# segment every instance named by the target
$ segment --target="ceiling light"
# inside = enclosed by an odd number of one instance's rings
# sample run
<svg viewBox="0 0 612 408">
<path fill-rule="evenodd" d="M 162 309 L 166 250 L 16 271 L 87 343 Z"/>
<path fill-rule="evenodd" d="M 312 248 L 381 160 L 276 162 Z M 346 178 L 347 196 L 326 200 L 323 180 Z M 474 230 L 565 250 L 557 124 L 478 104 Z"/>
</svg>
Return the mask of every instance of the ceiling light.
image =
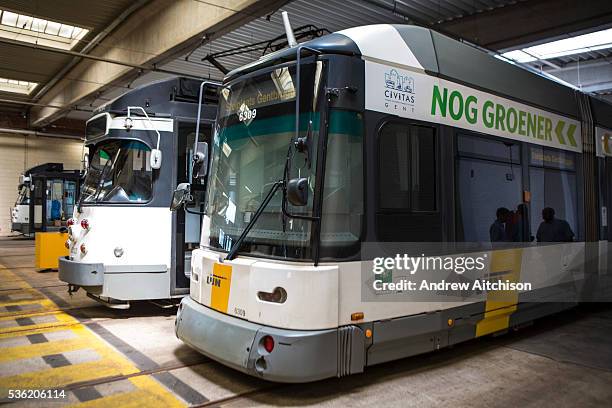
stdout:
<svg viewBox="0 0 612 408">
<path fill-rule="evenodd" d="M 84 28 L 22 14 L 12 12 L 0 9 L 0 37 L 20 41 L 39 44 L 62 49 L 71 49 L 90 31 Z"/>
<path fill-rule="evenodd" d="M 0 78 L 0 91 L 5 92 L 17 93 L 24 94 L 30 94 L 38 85 L 38 83 L 33 82 L 10 79 L 4 78 Z"/>
<path fill-rule="evenodd" d="M 612 48 L 612 28 L 591 33 L 558 40 L 538 45 L 524 48 L 503 53 L 501 55 L 506 58 L 520 63 L 524 63 L 555 58 L 593 51 L 610 48 Z"/>
</svg>

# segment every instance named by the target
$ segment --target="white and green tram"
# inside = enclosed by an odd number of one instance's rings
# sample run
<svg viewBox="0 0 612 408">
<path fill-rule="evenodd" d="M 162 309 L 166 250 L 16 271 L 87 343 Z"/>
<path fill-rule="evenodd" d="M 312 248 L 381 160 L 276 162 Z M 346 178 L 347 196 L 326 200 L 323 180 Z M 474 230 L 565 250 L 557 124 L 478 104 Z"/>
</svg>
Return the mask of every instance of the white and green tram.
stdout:
<svg viewBox="0 0 612 408">
<path fill-rule="evenodd" d="M 199 249 L 193 251 L 189 297 L 184 298 L 177 314 L 176 335 L 186 343 L 215 360 L 246 373 L 272 381 L 303 382 L 362 372 L 367 366 L 434 350 L 490 333 L 501 332 L 574 305 L 583 298 L 548 297 L 558 287 L 583 288 L 612 274 L 609 231 L 612 188 L 612 106 L 427 29 L 405 25 L 372 25 L 341 31 L 268 55 L 227 75 L 221 89 L 216 129 L 213 136 L 206 209 Z M 487 260 L 485 275 L 531 284 L 531 290 L 516 291 L 501 301 L 484 292 L 478 300 L 449 302 L 404 296 L 401 301 L 386 301 L 384 292 L 373 300 L 367 296 L 371 277 L 364 273 L 374 260 L 363 248 L 388 243 L 473 243 Z M 563 226 L 539 233 L 543 208 L 552 208 Z M 491 241 L 495 231 L 500 232 L 505 247 Z"/>
</svg>

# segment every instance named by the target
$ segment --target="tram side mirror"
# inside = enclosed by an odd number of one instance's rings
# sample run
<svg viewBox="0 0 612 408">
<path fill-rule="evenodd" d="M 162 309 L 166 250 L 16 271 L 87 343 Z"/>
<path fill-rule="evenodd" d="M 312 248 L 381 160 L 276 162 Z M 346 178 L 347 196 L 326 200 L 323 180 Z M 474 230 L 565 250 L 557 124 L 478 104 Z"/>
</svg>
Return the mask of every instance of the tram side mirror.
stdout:
<svg viewBox="0 0 612 408">
<path fill-rule="evenodd" d="M 308 182 L 306 178 L 295 178 L 288 181 L 287 188 L 287 198 L 290 203 L 295 206 L 303 206 L 307 205 L 308 199 Z"/>
<path fill-rule="evenodd" d="M 192 201 L 192 198 L 190 192 L 190 183 L 180 183 L 174 191 L 173 193 L 172 200 L 170 207 L 170 211 L 175 211 L 180 208 L 186 203 Z"/>
<path fill-rule="evenodd" d="M 151 150 L 150 161 L 150 165 L 152 169 L 158 169 L 161 167 L 162 159 L 162 151 L 159 149 L 153 149 Z"/>
<path fill-rule="evenodd" d="M 194 154 L 193 160 L 192 175 L 193 178 L 196 179 L 207 176 L 208 164 L 208 143 L 204 142 L 197 142 L 197 150 Z"/>
</svg>

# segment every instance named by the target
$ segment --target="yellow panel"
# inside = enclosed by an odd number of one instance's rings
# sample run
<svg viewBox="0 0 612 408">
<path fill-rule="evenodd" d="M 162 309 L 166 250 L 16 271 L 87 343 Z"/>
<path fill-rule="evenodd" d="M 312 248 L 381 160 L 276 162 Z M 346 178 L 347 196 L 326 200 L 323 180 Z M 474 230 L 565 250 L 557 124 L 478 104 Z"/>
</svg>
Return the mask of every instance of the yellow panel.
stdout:
<svg viewBox="0 0 612 408">
<path fill-rule="evenodd" d="M 35 235 L 35 267 L 38 269 L 57 269 L 59 265 L 59 258 L 69 254 L 69 250 L 65 247 L 65 243 L 68 238 L 68 233 L 52 232 L 37 232 Z"/>
<path fill-rule="evenodd" d="M 477 324 L 476 331 L 476 337 L 477 337 L 507 329 L 509 326 L 510 315 L 516 310 L 518 301 L 518 291 L 489 291 L 487 295 L 484 318 Z M 522 259 L 522 249 L 517 249 L 499 250 L 493 251 L 490 268 L 490 274 L 498 274 L 503 272 L 502 279 L 512 282 L 519 282 Z"/>
<path fill-rule="evenodd" d="M 213 267 L 211 298 L 211 307 L 223 313 L 227 313 L 231 283 L 232 268 L 230 265 L 215 263 Z"/>
</svg>

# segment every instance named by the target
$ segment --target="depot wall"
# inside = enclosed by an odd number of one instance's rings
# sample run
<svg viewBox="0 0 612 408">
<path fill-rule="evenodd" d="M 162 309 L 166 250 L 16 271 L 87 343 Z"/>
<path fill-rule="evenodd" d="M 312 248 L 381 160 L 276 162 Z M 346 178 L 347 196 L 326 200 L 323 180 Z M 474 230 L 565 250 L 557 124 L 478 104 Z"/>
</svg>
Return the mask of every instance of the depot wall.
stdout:
<svg viewBox="0 0 612 408">
<path fill-rule="evenodd" d="M 10 235 L 10 217 L 9 210 L 14 204 L 17 194 L 17 187 L 20 174 L 26 169 L 36 165 L 48 162 L 59 162 L 64 163 L 64 169 L 80 169 L 83 149 L 83 143 L 77 140 L 9 134 L 0 134 L 0 236 Z"/>
</svg>

